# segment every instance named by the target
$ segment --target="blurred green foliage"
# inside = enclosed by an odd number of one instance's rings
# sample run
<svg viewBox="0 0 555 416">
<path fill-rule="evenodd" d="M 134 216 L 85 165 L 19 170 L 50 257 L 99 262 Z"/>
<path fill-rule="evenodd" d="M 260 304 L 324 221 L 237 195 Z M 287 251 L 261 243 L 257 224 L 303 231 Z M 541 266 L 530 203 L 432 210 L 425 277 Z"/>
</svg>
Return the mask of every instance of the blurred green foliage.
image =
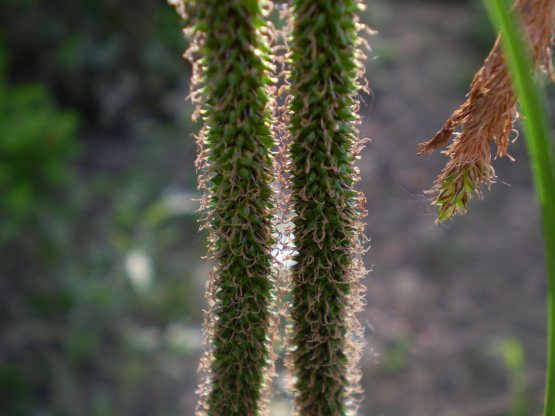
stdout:
<svg viewBox="0 0 555 416">
<path fill-rule="evenodd" d="M 409 355 L 410 339 L 404 335 L 392 340 L 388 344 L 383 360 L 383 370 L 390 373 L 399 371 L 406 367 L 409 361 Z"/>
<path fill-rule="evenodd" d="M 510 416 L 524 416 L 530 414 L 528 391 L 528 382 L 526 372 L 526 359 L 522 343 L 517 339 L 512 337 L 501 340 L 498 347 L 502 358 L 507 370 L 508 374 L 509 389 L 513 400 Z"/>
<path fill-rule="evenodd" d="M 84 0 L 77 2 L 66 0 L 54 0 L 46 2 L 38 0 L 0 0 L 0 33 L 3 37 L 13 65 L 10 74 L 11 79 L 18 81 L 41 80 L 54 88 L 58 99 L 64 104 L 77 108 L 84 117 L 87 127 L 115 131 L 122 137 L 135 117 L 147 114 L 168 119 L 173 116 L 173 112 L 160 97 L 169 86 L 175 86 L 176 80 L 188 80 L 188 67 L 184 64 L 180 53 L 185 47 L 185 41 L 180 31 L 180 21 L 174 10 L 163 2 L 155 2 L 148 0 L 136 0 L 132 4 L 124 0 Z"/>
<path fill-rule="evenodd" d="M 527 371 L 527 363 L 526 356 L 522 342 L 517 338 L 513 336 L 506 336 L 504 337 L 496 338 L 488 341 L 486 353 L 487 356 L 495 358 L 504 366 L 506 387 L 511 399 L 511 403 L 507 411 L 507 416 L 526 416 L 532 414 L 532 401 Z"/>
<path fill-rule="evenodd" d="M 147 1 L 128 2 L 118 1 L 22 1 L 0 0 L 0 271 L 0 413 L 4 415 L 171 415 L 184 413 L 180 393 L 194 389 L 200 334 L 204 269 L 197 271 L 205 240 L 190 237 L 197 234 L 193 165 L 194 142 L 186 137 L 194 128 L 188 124 L 187 108 L 181 104 L 188 87 L 174 84 L 188 78 L 188 68 L 179 55 L 184 48 L 177 15 L 168 5 Z M 170 94 L 179 93 L 179 102 Z"/>
<path fill-rule="evenodd" d="M 67 166 L 70 159 L 75 154 L 78 147 L 75 137 L 77 117 L 74 112 L 58 110 L 47 90 L 41 84 L 28 84 L 20 86 L 7 85 L 3 70 L 0 79 L 0 151 L 0 192 L 3 198 L 0 207 L 1 218 L 11 218 L 0 229 L 0 245 L 16 237 L 26 222 L 36 223 L 38 209 L 42 202 L 54 197 L 51 193 L 55 188 L 67 183 L 70 175 Z"/>
<path fill-rule="evenodd" d="M 183 384 L 192 383 L 197 358 L 188 358 L 200 348 L 200 333 L 194 324 L 200 320 L 201 301 L 196 294 L 202 290 L 203 282 L 193 280 L 198 249 L 189 236 L 196 233 L 195 205 L 190 203 L 190 195 L 167 181 L 170 165 L 163 172 L 159 169 L 176 145 L 177 135 L 148 143 L 120 175 L 83 172 L 71 157 L 75 143 L 75 131 L 67 131 L 65 136 L 67 152 L 60 152 L 57 159 L 30 146 L 21 149 L 21 158 L 10 162 L 14 172 L 23 172 L 33 154 L 38 158 L 30 168 L 39 175 L 15 176 L 9 189 L 17 189 L 19 183 L 38 183 L 29 205 L 24 203 L 25 218 L 14 205 L 12 214 L 0 217 L 0 230 L 4 236 L 9 229 L 11 238 L 2 242 L 0 297 L 0 315 L 7 317 L 2 326 L 2 345 L 0 349 L 0 407 L 5 415 L 65 415 L 180 414 L 179 392 L 193 389 Z M 59 119 L 74 118 L 52 105 L 49 110 L 51 126 Z M 35 115 L 27 106 L 17 106 L 13 120 Z M 37 144 L 42 136 L 42 129 L 29 130 L 28 141 Z M 58 174 L 51 178 L 42 172 L 52 165 Z M 152 154 L 160 157 L 156 163 L 148 159 Z M 26 91 L 28 86 L 14 87 Z"/>
</svg>

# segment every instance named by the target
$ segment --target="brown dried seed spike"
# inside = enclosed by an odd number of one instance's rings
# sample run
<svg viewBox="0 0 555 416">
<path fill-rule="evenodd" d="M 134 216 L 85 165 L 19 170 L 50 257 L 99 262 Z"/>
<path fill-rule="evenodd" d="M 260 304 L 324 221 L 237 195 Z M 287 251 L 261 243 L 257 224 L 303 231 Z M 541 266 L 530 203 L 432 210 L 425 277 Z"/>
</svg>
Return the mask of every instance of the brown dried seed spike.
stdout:
<svg viewBox="0 0 555 416">
<path fill-rule="evenodd" d="M 456 213 L 465 213 L 467 202 L 473 195 L 481 197 L 481 187 L 495 182 L 495 173 L 491 163 L 491 143 L 495 143 L 496 148 L 495 157 L 508 157 L 515 160 L 507 153 L 514 122 L 518 117 L 516 105 L 517 101 L 498 38 L 492 50 L 473 80 L 466 100 L 451 116 L 433 138 L 419 145 L 418 150 L 419 155 L 430 153 L 439 148 L 447 146 L 444 152 L 450 160 L 440 174 L 430 192 L 437 196 L 433 203 L 438 206 L 438 222 L 449 218 Z M 514 7 L 522 13 L 525 30 L 529 39 L 536 68 L 545 72 L 555 81 L 555 77 L 552 62 L 552 43 L 555 26 L 555 0 L 517 0 Z"/>
</svg>

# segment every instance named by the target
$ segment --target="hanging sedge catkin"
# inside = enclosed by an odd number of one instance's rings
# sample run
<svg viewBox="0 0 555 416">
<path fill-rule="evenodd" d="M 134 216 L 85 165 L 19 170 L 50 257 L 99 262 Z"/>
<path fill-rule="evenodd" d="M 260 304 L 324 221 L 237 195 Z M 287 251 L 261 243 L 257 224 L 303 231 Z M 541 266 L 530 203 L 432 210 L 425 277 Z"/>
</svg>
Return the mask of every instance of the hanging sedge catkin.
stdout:
<svg viewBox="0 0 555 416">
<path fill-rule="evenodd" d="M 508 156 L 509 137 L 517 116 L 516 97 L 498 38 L 483 66 L 475 76 L 465 102 L 456 110 L 432 139 L 420 145 L 418 154 L 425 154 L 446 146 L 453 136 L 453 141 L 444 152 L 449 157 L 449 161 L 437 179 L 431 191 L 435 196 L 434 204 L 438 206 L 438 222 L 452 217 L 455 213 L 465 214 L 468 201 L 473 195 L 482 196 L 481 187 L 495 182 L 495 173 L 491 163 L 491 142 L 496 144 L 496 157 Z M 536 67 L 547 72 L 555 79 L 551 60 L 553 36 L 555 28 L 555 0 L 516 0 L 515 7 L 522 15 L 525 30 L 530 41 L 531 48 Z"/>
<path fill-rule="evenodd" d="M 292 18 L 289 61 L 290 69 L 288 80 L 291 97 L 289 108 L 291 197 L 294 210 L 293 229 L 295 251 L 291 272 L 292 324 L 289 330 L 290 350 L 288 364 L 294 376 L 295 413 L 304 416 L 337 416 L 355 413 L 360 373 L 356 365 L 360 351 L 361 329 L 354 315 L 361 306 L 361 286 L 358 279 L 365 273 L 361 258 L 363 225 L 360 221 L 364 211 L 364 198 L 353 188 L 358 175 L 354 162 L 361 145 L 357 132 L 357 82 L 363 73 L 362 54 L 358 47 L 361 42 L 358 33 L 362 26 L 358 21 L 356 13 L 361 6 L 357 0 L 293 0 L 291 10 Z"/>
<path fill-rule="evenodd" d="M 200 105 L 197 114 L 202 116 L 204 126 L 198 138 L 200 151 L 197 162 L 200 186 L 206 193 L 201 207 L 206 214 L 204 225 L 209 231 L 209 255 L 216 264 L 209 281 L 207 298 L 210 306 L 205 323 L 206 351 L 200 367 L 207 377 L 199 388 L 200 401 L 196 414 L 212 416 L 253 416 L 265 413 L 265 394 L 271 369 L 269 338 L 272 330 L 272 313 L 273 283 L 271 250 L 273 243 L 271 228 L 273 204 L 271 185 L 273 178 L 271 149 L 273 142 L 270 127 L 269 86 L 271 69 L 268 42 L 271 33 L 263 19 L 271 7 L 270 2 L 254 0 L 187 0 L 173 2 L 189 26 L 188 35 L 193 41 L 186 55 L 193 61 L 193 101 Z"/>
</svg>

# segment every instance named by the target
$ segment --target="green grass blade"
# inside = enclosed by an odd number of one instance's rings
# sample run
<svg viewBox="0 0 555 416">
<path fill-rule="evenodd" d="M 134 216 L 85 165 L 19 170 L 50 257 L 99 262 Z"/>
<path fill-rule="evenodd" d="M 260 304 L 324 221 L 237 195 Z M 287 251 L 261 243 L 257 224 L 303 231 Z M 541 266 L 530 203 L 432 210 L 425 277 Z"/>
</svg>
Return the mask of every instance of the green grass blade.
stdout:
<svg viewBox="0 0 555 416">
<path fill-rule="evenodd" d="M 545 416 L 555 416 L 555 166 L 553 152 L 553 147 L 548 120 L 539 89 L 534 81 L 534 69 L 520 27 L 517 16 L 510 10 L 509 2 L 505 0 L 484 0 L 492 21 L 496 26 L 501 28 L 503 47 L 516 91 L 519 98 L 523 119 L 523 126 L 526 138 L 526 142 L 532 166 L 532 170 L 543 219 L 544 235 L 546 251 L 548 288 L 548 338 Z"/>
</svg>

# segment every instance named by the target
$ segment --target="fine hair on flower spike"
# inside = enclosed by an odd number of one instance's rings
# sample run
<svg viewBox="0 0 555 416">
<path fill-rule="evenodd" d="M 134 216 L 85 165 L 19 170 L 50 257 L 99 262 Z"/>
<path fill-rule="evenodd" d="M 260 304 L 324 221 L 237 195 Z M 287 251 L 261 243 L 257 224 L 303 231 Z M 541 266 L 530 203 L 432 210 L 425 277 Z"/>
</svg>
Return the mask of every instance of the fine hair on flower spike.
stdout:
<svg viewBox="0 0 555 416">
<path fill-rule="evenodd" d="M 200 397 L 197 416 L 256 416 L 268 413 L 267 404 L 270 383 L 273 373 L 274 358 L 270 342 L 277 329 L 274 308 L 274 270 L 272 257 L 274 201 L 272 186 L 274 180 L 272 148 L 274 144 L 271 128 L 272 118 L 272 71 L 270 42 L 273 31 L 266 19 L 273 5 L 266 0 L 172 0 L 185 21 L 191 45 L 185 54 L 193 64 L 191 100 L 198 105 L 193 117 L 202 119 L 204 125 L 197 138 L 198 150 L 197 166 L 200 188 L 205 193 L 200 205 L 204 216 L 201 229 L 208 230 L 209 257 L 214 265 L 208 281 L 207 294 L 209 309 L 205 315 L 205 350 L 200 367 L 202 379 L 198 392 Z"/>
<path fill-rule="evenodd" d="M 293 265 L 290 270 L 291 316 L 288 332 L 289 349 L 287 363 L 293 377 L 291 383 L 295 405 L 294 415 L 305 416 L 325 415 L 338 416 L 355 414 L 358 407 L 360 373 L 358 362 L 362 347 L 362 329 L 355 315 L 362 307 L 363 287 L 359 281 L 366 273 L 362 261 L 365 243 L 363 235 L 364 196 L 353 188 L 358 179 L 358 171 L 354 164 L 364 141 L 358 138 L 358 91 L 364 88 L 363 41 L 358 33 L 365 28 L 358 20 L 357 12 L 363 5 L 357 0 L 293 0 L 288 40 L 290 48 L 288 59 L 289 69 L 287 79 L 290 96 L 288 107 L 290 143 L 288 168 L 290 184 L 294 246 Z"/>
</svg>

